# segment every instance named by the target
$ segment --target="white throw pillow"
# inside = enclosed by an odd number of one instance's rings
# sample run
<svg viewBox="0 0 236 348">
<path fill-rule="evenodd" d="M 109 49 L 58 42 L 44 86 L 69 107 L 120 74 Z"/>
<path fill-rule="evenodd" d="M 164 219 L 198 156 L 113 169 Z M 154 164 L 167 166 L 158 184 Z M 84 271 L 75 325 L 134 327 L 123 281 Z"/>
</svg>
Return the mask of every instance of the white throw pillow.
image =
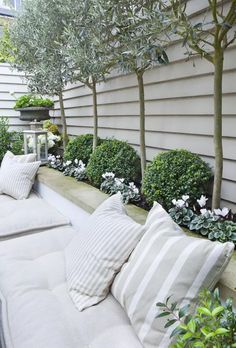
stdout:
<svg viewBox="0 0 236 348">
<path fill-rule="evenodd" d="M 18 155 L 14 155 L 11 151 L 7 151 L 3 158 L 2 163 L 1 161 L 0 173 L 2 168 L 3 169 L 6 166 L 13 163 L 28 163 L 35 162 L 36 158 L 36 154 Z M 0 194 L 2 194 L 3 193 L 1 185 L 0 186 Z"/>
<path fill-rule="evenodd" d="M 5 166 L 6 165 L 10 164 L 11 162 L 20 163 L 30 163 L 35 161 L 36 159 L 36 154 L 32 153 L 34 154 L 20 155 L 14 155 L 12 152 L 8 151 L 7 151 L 3 158 L 1 165 L 1 168 Z"/>
<path fill-rule="evenodd" d="M 0 184 L 1 192 L 10 196 L 16 199 L 24 199 L 28 198 L 30 192 L 33 185 L 35 176 L 40 166 L 41 162 L 25 163 L 20 163 L 10 162 L 12 163 L 2 166 L 0 172 Z"/>
<path fill-rule="evenodd" d="M 97 304 L 107 296 L 111 284 L 116 274 L 127 259 L 134 248 L 140 239 L 144 231 L 144 227 L 131 219 L 126 213 L 122 200 L 121 194 L 116 194 L 108 199 L 99 206 L 93 214 L 89 217 L 85 226 L 72 241 L 65 250 L 66 262 L 66 270 L 69 293 L 77 308 L 81 311 L 88 307 Z"/>
<path fill-rule="evenodd" d="M 169 215 L 160 205 L 156 203 L 148 216 L 146 224 L 146 232 L 129 259 L 124 265 L 114 281 L 111 289 L 112 293 L 125 310 L 133 326 L 135 331 L 144 347 L 156 347 L 167 348 L 170 344 L 170 335 L 173 328 L 164 328 L 166 321 L 165 317 L 156 319 L 159 310 L 155 303 L 159 302 L 165 302 L 168 296 L 172 295 L 172 302 L 176 301 L 182 306 L 187 303 L 195 303 L 199 290 L 206 288 L 212 289 L 220 278 L 229 261 L 234 249 L 234 243 L 226 243 L 224 244 L 199 238 L 194 238 L 187 236 L 183 232 L 174 222 Z"/>
</svg>

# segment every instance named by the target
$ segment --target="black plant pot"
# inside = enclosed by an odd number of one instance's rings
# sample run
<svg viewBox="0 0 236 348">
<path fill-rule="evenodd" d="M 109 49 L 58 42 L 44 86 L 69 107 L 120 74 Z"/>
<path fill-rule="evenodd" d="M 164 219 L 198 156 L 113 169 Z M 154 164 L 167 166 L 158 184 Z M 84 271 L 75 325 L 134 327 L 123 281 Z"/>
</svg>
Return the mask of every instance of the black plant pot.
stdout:
<svg viewBox="0 0 236 348">
<path fill-rule="evenodd" d="M 20 120 L 24 121 L 28 121 L 30 122 L 36 120 L 39 122 L 45 120 L 50 119 L 49 113 L 50 109 L 45 107 L 29 107 L 25 108 L 20 108 L 15 110 L 20 111 Z"/>
</svg>

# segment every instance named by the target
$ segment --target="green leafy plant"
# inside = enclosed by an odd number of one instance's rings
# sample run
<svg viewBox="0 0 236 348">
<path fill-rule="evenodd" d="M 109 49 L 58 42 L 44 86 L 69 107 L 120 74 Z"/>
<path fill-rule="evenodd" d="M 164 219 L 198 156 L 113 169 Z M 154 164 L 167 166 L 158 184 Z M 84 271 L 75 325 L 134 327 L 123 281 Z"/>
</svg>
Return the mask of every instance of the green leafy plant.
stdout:
<svg viewBox="0 0 236 348">
<path fill-rule="evenodd" d="M 109 172 L 102 174 L 103 181 L 100 187 L 100 190 L 110 195 L 116 194 L 116 193 L 120 192 L 122 196 L 124 204 L 128 204 L 130 202 L 136 202 L 140 200 L 140 197 L 139 190 L 133 182 L 128 183 L 122 178 L 116 178 L 114 174 L 115 173 Z"/>
<path fill-rule="evenodd" d="M 56 155 L 50 155 L 48 158 L 48 167 L 51 168 L 61 171 L 66 176 L 75 177 L 78 181 L 82 181 L 87 179 L 86 169 L 86 165 L 80 160 L 74 159 L 76 160 L 72 161 L 68 160 L 69 161 L 64 162 L 62 157 L 60 155 L 54 156 Z"/>
<path fill-rule="evenodd" d="M 15 49 L 11 41 L 10 37 L 9 28 L 10 24 L 8 23 L 4 23 L 3 28 L 3 33 L 1 37 L 0 38 L 0 63 L 13 63 L 14 61 L 14 55 Z M 1 23 L 0 21 L 0 25 L 1 27 Z"/>
<path fill-rule="evenodd" d="M 60 135 L 59 129 L 57 125 L 51 122 L 51 120 L 47 120 L 43 122 L 43 128 L 48 130 L 48 132 L 50 132 L 55 135 Z"/>
<path fill-rule="evenodd" d="M 203 236 L 207 236 L 209 240 L 224 242 L 230 241 L 236 243 L 236 223 L 232 221 L 226 220 L 222 221 L 219 216 L 214 215 L 212 212 L 208 211 L 201 215 L 195 215 L 194 219 L 189 223 L 188 227 L 191 231 L 195 231 Z"/>
<path fill-rule="evenodd" d="M 226 300 L 225 304 L 223 304 L 220 298 L 218 288 L 213 293 L 208 290 L 201 292 L 199 296 L 199 302 L 194 315 L 189 312 L 190 307 L 189 305 L 179 308 L 177 302 L 170 304 L 170 297 L 168 297 L 165 303 L 156 303 L 159 310 L 158 318 L 169 317 L 165 326 L 165 329 L 175 324 L 175 328 L 171 334 L 172 343 L 169 347 L 174 348 L 236 348 L 236 314 L 233 309 L 233 304 L 231 299 Z"/>
<path fill-rule="evenodd" d="M 189 227 L 190 224 L 196 215 L 191 208 L 186 207 L 180 208 L 175 206 L 169 210 L 169 213 L 172 219 L 179 225 Z"/>
<path fill-rule="evenodd" d="M 84 134 L 79 136 L 78 136 L 71 140 L 69 142 L 66 147 L 64 154 L 64 160 L 66 161 L 71 160 L 69 161 L 73 161 L 76 159 L 81 160 L 86 164 L 87 164 L 89 160 L 93 150 L 93 135 L 91 134 Z M 102 141 L 99 137 L 97 140 L 97 144 L 99 145 L 103 142 Z"/>
<path fill-rule="evenodd" d="M 23 154 L 24 150 L 24 142 L 23 133 L 21 132 L 14 131 L 10 132 L 10 140 L 9 149 L 12 153 L 16 155 L 20 155 Z"/>
<path fill-rule="evenodd" d="M 140 159 L 138 155 L 134 149 L 126 142 L 113 139 L 108 139 L 103 142 L 100 146 L 98 146 L 91 156 L 87 168 L 87 174 L 89 179 L 91 183 L 100 188 L 102 181 L 102 175 L 107 172 L 112 172 L 118 177 L 123 178 L 129 182 L 135 182 L 139 180 L 141 171 L 140 166 Z"/>
<path fill-rule="evenodd" d="M 0 162 L 1 162 L 5 154 L 8 150 L 12 151 L 15 155 L 22 154 L 23 144 L 23 136 L 22 132 L 18 132 L 14 131 L 10 132 L 9 130 L 9 126 L 8 119 L 3 117 L 0 117 Z"/>
<path fill-rule="evenodd" d="M 1 162 L 3 158 L 9 147 L 10 141 L 10 134 L 8 130 L 9 128 L 8 122 L 7 118 L 1 117 L 0 118 L 0 160 Z"/>
<path fill-rule="evenodd" d="M 180 200 L 173 199 L 172 202 L 174 206 L 168 211 L 173 220 L 179 225 L 186 227 L 190 230 L 197 233 L 202 235 L 207 238 L 214 241 L 225 242 L 229 241 L 236 244 L 236 223 L 230 220 L 226 220 L 226 218 L 230 218 L 230 212 L 228 208 L 218 209 L 214 210 L 213 212 L 204 208 L 208 199 L 204 196 L 202 196 L 197 200 L 197 204 L 201 207 L 200 212 L 198 206 L 194 204 L 193 208 L 189 207 L 189 196 L 184 194 Z"/>
<path fill-rule="evenodd" d="M 178 200 L 183 195 L 188 194 L 193 202 L 199 197 L 207 192 L 209 183 L 212 177 L 212 173 L 209 167 L 199 156 L 186 150 L 178 149 L 176 150 L 172 150 L 160 153 L 148 166 L 145 172 L 142 189 L 148 203 L 152 204 L 153 201 L 157 201 L 167 209 L 170 209 L 172 205 L 172 200 L 174 196 Z"/>
<path fill-rule="evenodd" d="M 24 95 L 17 99 L 15 104 L 14 109 L 17 109 L 31 107 L 41 107 L 52 108 L 54 104 L 54 103 L 51 99 L 38 97 L 33 95 Z"/>
</svg>

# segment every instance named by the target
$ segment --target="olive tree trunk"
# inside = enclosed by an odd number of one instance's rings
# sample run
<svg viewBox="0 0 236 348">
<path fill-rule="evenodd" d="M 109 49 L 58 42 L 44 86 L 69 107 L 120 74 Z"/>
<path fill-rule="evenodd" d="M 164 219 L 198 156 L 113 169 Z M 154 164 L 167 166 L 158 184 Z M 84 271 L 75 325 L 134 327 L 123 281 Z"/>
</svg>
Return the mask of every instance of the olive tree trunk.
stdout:
<svg viewBox="0 0 236 348">
<path fill-rule="evenodd" d="M 65 110 L 64 106 L 63 93 L 61 92 L 60 91 L 59 96 L 60 110 L 61 116 L 62 130 L 63 146 L 64 150 L 68 142 L 67 124 L 66 121 Z"/>
<path fill-rule="evenodd" d="M 214 75 L 214 141 L 215 163 L 215 169 L 213 189 L 212 204 L 212 209 L 220 208 L 221 195 L 221 191 L 223 168 L 223 156 L 222 133 L 222 83 L 223 69 L 223 65 L 224 57 L 223 50 L 220 46 L 215 49 L 214 62 L 214 70 L 215 68 Z"/>
<path fill-rule="evenodd" d="M 97 103 L 97 93 L 96 86 L 96 82 L 93 78 L 92 82 L 92 86 L 91 86 L 93 97 L 93 152 L 97 146 L 98 140 L 98 120 Z"/>
<path fill-rule="evenodd" d="M 145 100 L 144 87 L 143 76 L 144 72 L 143 71 L 139 71 L 135 74 L 137 75 L 138 83 L 139 93 L 140 117 L 140 149 L 141 167 L 141 171 L 142 179 L 143 181 L 146 165 L 146 153 L 145 134 Z"/>
</svg>

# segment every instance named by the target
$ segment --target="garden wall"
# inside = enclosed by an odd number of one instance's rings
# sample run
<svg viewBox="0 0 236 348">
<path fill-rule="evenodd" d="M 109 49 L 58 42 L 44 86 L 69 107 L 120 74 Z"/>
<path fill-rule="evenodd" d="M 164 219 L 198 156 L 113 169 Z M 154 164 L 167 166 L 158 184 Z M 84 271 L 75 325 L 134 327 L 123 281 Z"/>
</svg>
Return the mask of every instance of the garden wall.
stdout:
<svg viewBox="0 0 236 348">
<path fill-rule="evenodd" d="M 15 103 L 15 99 L 9 92 L 15 92 L 16 99 L 27 92 L 27 86 L 23 78 L 23 74 L 11 70 L 8 64 L 0 64 L 0 116 L 4 116 L 9 118 L 9 122 L 11 126 L 11 128 L 16 130 L 24 128 L 27 126 L 27 122 L 20 121 L 19 118 L 20 113 L 13 109 Z"/>
<path fill-rule="evenodd" d="M 197 57 L 186 62 L 185 51 L 180 42 L 174 42 L 168 49 L 170 64 L 152 69 L 145 74 L 146 114 L 146 130 L 147 157 L 150 161 L 156 154 L 163 150 L 179 148 L 185 148 L 201 155 L 203 159 L 213 165 L 214 161 L 213 134 L 213 69 L 210 63 Z M 128 141 L 139 151 L 139 108 L 137 82 L 135 76 L 131 74 L 125 75 L 114 73 L 107 78 L 106 83 L 101 83 L 98 87 L 99 137 L 114 137 Z M 236 209 L 236 58 L 236 46 L 229 48 L 225 56 L 223 111 L 224 175 L 222 194 L 223 200 L 222 205 L 226 204 Z M 68 130 L 70 135 L 75 135 L 92 132 L 92 98 L 90 90 L 81 84 L 68 85 L 64 93 Z M 195 12 L 196 18 L 205 12 L 208 0 L 190 0 L 191 11 Z M 59 116 L 59 111 L 56 111 L 56 116 Z M 57 102 L 56 107 L 60 107 Z"/>
</svg>

